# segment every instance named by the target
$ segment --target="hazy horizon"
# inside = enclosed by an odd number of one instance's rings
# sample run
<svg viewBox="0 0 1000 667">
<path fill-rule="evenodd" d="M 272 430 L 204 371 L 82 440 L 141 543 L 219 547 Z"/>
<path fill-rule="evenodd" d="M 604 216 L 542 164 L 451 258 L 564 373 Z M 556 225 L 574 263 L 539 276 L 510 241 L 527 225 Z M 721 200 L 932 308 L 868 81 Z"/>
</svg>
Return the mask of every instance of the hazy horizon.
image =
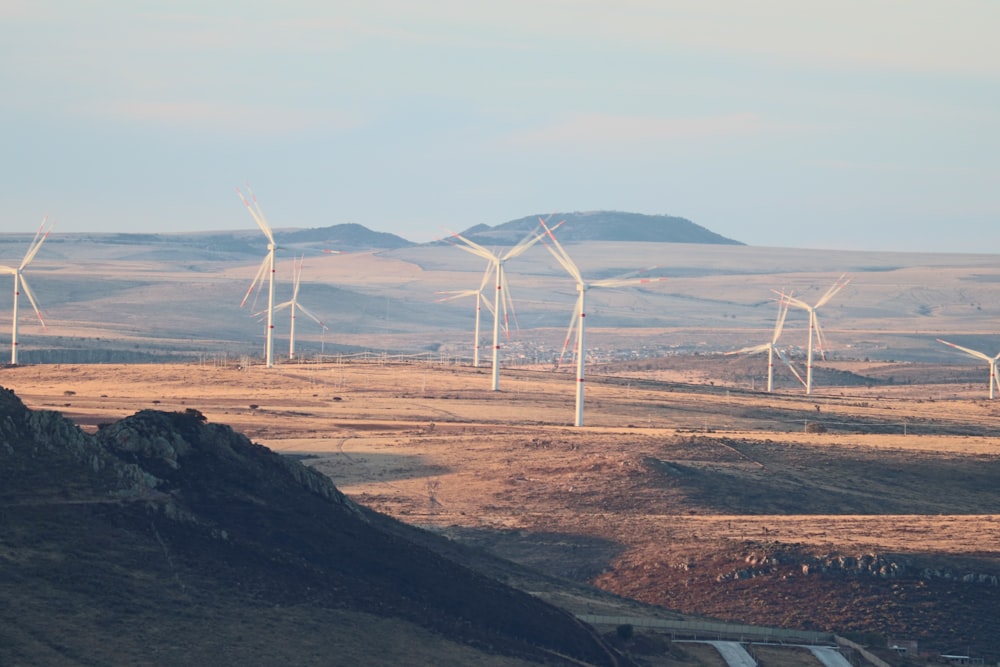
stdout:
<svg viewBox="0 0 1000 667">
<path fill-rule="evenodd" d="M 759 3 L 626 0 L 617 4 L 555 0 L 482 5 L 441 0 L 416 6 L 396 0 L 336 3 L 179 3 L 138 5 L 120 0 L 81 4 L 66 0 L 14 1 L 0 7 L 0 122 L 4 123 L 3 230 L 31 233 L 47 213 L 63 232 L 220 231 L 255 228 L 233 189 L 249 181 L 274 228 L 306 228 L 353 222 L 420 243 L 480 223 L 495 225 L 543 210 L 612 210 L 680 216 L 716 233 L 754 246 L 979 253 L 1000 246 L 1000 203 L 994 195 L 1000 172 L 1000 44 L 993 37 L 1000 5 L 975 1 L 924 0 L 824 3 L 769 0 Z"/>
</svg>

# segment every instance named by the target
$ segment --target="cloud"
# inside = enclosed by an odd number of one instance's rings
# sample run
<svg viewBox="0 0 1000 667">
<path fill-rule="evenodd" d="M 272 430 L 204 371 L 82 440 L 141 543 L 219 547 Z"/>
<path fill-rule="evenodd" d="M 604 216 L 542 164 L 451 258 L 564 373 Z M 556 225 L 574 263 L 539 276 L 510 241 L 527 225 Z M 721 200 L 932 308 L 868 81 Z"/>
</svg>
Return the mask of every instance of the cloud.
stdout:
<svg viewBox="0 0 1000 667">
<path fill-rule="evenodd" d="M 321 127 L 329 131 L 341 131 L 362 125 L 361 119 L 346 113 L 313 109 L 296 109 L 278 106 L 242 105 L 224 102 L 118 100 L 91 104 L 80 109 L 82 115 L 113 121 L 186 130 L 220 131 L 232 133 L 251 133 L 275 136 L 292 134 Z"/>
<path fill-rule="evenodd" d="M 648 144 L 654 142 L 672 142 L 756 135 L 769 130 L 767 124 L 754 114 L 733 114 L 705 117 L 673 118 L 668 117 L 588 113 L 572 116 L 546 126 L 507 135 L 501 143 L 506 146 L 520 149 L 527 146 L 576 147 L 598 146 L 604 148 L 617 146 L 626 149 L 634 148 L 638 144 Z"/>
</svg>

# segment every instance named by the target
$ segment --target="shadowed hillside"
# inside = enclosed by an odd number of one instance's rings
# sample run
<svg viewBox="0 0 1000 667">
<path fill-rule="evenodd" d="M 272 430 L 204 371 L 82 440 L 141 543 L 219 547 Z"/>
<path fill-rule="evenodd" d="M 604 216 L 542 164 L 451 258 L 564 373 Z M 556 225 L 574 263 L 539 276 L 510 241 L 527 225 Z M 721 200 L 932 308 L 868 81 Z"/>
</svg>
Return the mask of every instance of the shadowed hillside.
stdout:
<svg viewBox="0 0 1000 667">
<path fill-rule="evenodd" d="M 0 393 L 0 559 L 0 663 L 5 664 L 445 664 L 623 664 L 591 630 L 568 614 L 440 555 L 432 548 L 406 538 L 408 528 L 353 504 L 324 476 L 246 439 L 226 426 L 207 423 L 197 410 L 175 413 L 142 411 L 89 435 L 55 412 L 29 411 L 11 391 Z"/>
</svg>

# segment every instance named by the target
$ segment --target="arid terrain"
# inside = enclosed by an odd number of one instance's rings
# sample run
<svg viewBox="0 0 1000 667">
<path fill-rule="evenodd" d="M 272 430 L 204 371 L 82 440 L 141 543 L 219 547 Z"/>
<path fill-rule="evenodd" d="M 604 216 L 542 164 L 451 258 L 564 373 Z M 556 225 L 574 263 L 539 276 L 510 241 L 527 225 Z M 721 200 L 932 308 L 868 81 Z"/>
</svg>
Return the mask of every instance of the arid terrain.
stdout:
<svg viewBox="0 0 1000 667">
<path fill-rule="evenodd" d="M 628 617 L 693 615 L 766 626 L 837 632 L 885 652 L 886 639 L 916 640 L 927 653 L 961 652 L 1000 661 L 1000 453 L 994 429 L 999 408 L 986 398 L 984 368 L 907 363 L 841 362 L 816 368 L 817 389 L 809 396 L 785 377 L 774 394 L 759 392 L 763 357 L 685 356 L 595 368 L 587 378 L 586 427 L 572 427 L 574 381 L 569 372 L 548 367 L 503 369 L 499 393 L 490 391 L 489 369 L 438 363 L 406 364 L 336 359 L 321 363 L 284 363 L 272 369 L 221 363 L 142 365 L 41 365 L 4 368 L 0 380 L 31 408 L 57 410 L 90 431 L 142 409 L 198 410 L 211 422 L 227 424 L 274 451 L 298 458 L 330 477 L 341 491 L 363 505 L 571 581 L 588 583 L 657 608 L 555 590 L 535 592 L 580 615 Z"/>
</svg>

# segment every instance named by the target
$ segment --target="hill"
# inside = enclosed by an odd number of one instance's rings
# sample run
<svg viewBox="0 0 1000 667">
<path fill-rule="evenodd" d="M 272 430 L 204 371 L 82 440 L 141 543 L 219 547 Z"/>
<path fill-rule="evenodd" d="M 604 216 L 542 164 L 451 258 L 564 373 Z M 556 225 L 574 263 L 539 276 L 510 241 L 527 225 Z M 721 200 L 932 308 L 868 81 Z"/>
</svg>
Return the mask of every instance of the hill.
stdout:
<svg viewBox="0 0 1000 667">
<path fill-rule="evenodd" d="M 449 543 L 414 528 L 406 537 L 468 568 L 544 599 L 613 634 L 623 616 L 639 630 L 649 618 L 670 622 L 675 633 L 692 613 L 741 624 L 732 631 L 745 636 L 745 624 L 851 636 L 887 658 L 887 638 L 916 640 L 929 654 L 969 650 L 991 664 L 1000 658 L 994 619 L 1000 593 L 1000 492 L 996 484 L 1000 463 L 993 430 L 998 408 L 984 398 L 985 380 L 975 384 L 951 371 L 920 385 L 926 374 L 910 363 L 846 362 L 836 374 L 817 373 L 823 388 L 807 396 L 791 384 L 772 394 L 736 387 L 730 378 L 766 369 L 766 358 L 707 356 L 684 358 L 647 370 L 618 366 L 588 375 L 587 428 L 571 428 L 573 376 L 568 372 L 504 369 L 500 392 L 490 391 L 488 371 L 456 365 L 338 361 L 273 367 L 203 364 L 18 366 L 0 369 L 1 378 L 32 408 L 56 408 L 89 433 L 105 423 L 126 421 L 149 405 L 183 414 L 193 404 L 212 422 L 226 423 L 262 444 L 323 473 L 353 502 L 414 525 L 446 533 Z M 499 560 L 491 563 L 457 547 L 461 542 L 550 575 L 546 581 Z M 40 507 L 31 554 L 52 534 L 45 507 Z M 7 500 L 0 496 L 5 527 L 11 525 Z M 619 597 L 596 597 L 589 583 Z M 65 552 L 74 558 L 79 548 L 70 540 Z M 289 531 L 273 530 L 281 547 Z M 307 613 L 330 613 L 304 604 Z M 819 667 L 809 661 L 781 664 Z"/>
<path fill-rule="evenodd" d="M 327 227 L 288 231 L 276 231 L 275 236 L 279 243 L 299 244 L 303 243 L 322 244 L 332 250 L 392 249 L 405 248 L 415 244 L 395 234 L 374 231 L 356 223 L 347 223 Z"/>
<path fill-rule="evenodd" d="M 226 426 L 208 423 L 199 411 L 169 412 L 144 410 L 87 434 L 55 412 L 29 410 L 11 391 L 0 390 L 0 552 L 3 564 L 0 580 L 0 664 L 496 664 L 626 664 L 588 627 L 562 611 L 441 555 L 452 548 L 442 538 L 413 537 L 417 531 L 351 502 L 324 476 L 249 440 Z"/>
<path fill-rule="evenodd" d="M 743 243 L 722 236 L 684 218 L 666 215 L 651 215 L 614 211 L 590 211 L 528 216 L 491 227 L 483 224 L 467 229 L 462 235 L 480 244 L 497 245 L 514 245 L 539 225 L 539 219 L 546 219 L 552 225 L 564 222 L 558 233 L 559 242 L 574 243 L 592 241 L 689 243 L 739 245 Z"/>
<path fill-rule="evenodd" d="M 994 256 L 816 251 L 717 244 L 589 241 L 575 244 L 568 251 L 589 280 L 620 277 L 642 267 L 658 266 L 649 275 L 669 278 L 652 286 L 592 291 L 588 296 L 588 344 L 602 357 L 655 356 L 735 350 L 769 339 L 774 327 L 773 289 L 785 289 L 812 303 L 844 272 L 853 280 L 821 313 L 827 356 L 979 365 L 977 361 L 934 340 L 940 338 L 983 351 L 1000 349 L 989 323 L 1000 315 L 996 284 L 1000 277 Z M 24 363 L 189 360 L 215 356 L 260 358 L 266 328 L 257 315 L 266 305 L 266 289 L 241 304 L 266 252 L 266 240 L 259 230 L 197 235 L 52 235 L 25 272 L 46 325 L 42 326 L 26 299 L 21 301 L 19 356 Z M 481 260 L 447 243 L 330 254 L 321 249 L 349 250 L 348 246 L 318 241 L 291 243 L 279 236 L 274 293 L 278 304 L 292 297 L 292 257 L 306 256 L 298 301 L 327 325 L 327 330 L 305 317 L 298 320 L 296 349 L 302 356 L 372 350 L 471 357 L 475 319 L 471 299 L 441 301 L 441 294 L 482 284 L 484 266 Z M 516 306 L 503 358 L 550 360 L 560 355 L 574 296 L 572 282 L 540 243 L 504 268 Z M 806 351 L 806 312 L 793 309 L 782 334 L 787 353 L 799 363 Z M 31 239 L 0 234 L 0 264 L 17 265 Z M 287 310 L 276 315 L 274 332 L 278 353 L 290 349 L 291 319 Z M 490 316 L 484 311 L 480 345 L 489 344 Z M 11 313 L 11 292 L 0 292 L 0 313 Z M 0 331 L 0 350 L 10 349 L 10 327 Z M 556 234 L 572 232 L 569 221 Z"/>
</svg>

